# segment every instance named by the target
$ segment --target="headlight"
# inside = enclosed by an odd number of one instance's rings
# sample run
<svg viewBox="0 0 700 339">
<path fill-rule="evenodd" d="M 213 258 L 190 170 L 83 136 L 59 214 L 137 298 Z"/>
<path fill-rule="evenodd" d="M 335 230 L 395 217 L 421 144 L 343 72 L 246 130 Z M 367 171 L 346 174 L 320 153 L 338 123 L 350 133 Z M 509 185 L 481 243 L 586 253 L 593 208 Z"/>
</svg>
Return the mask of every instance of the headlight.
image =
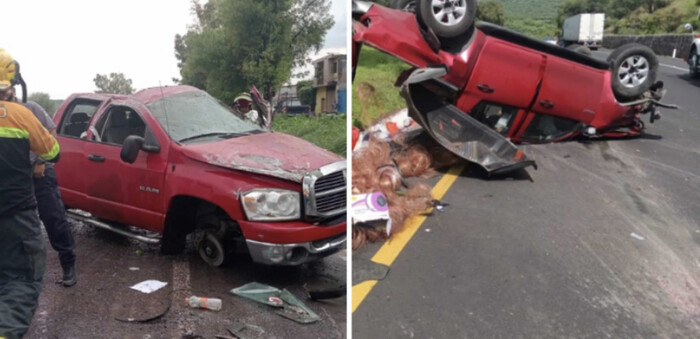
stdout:
<svg viewBox="0 0 700 339">
<path fill-rule="evenodd" d="M 280 221 L 300 219 L 301 215 L 300 210 L 300 195 L 298 192 L 280 189 L 256 189 L 243 194 L 242 204 L 248 219 L 257 221 L 268 220 Z"/>
</svg>

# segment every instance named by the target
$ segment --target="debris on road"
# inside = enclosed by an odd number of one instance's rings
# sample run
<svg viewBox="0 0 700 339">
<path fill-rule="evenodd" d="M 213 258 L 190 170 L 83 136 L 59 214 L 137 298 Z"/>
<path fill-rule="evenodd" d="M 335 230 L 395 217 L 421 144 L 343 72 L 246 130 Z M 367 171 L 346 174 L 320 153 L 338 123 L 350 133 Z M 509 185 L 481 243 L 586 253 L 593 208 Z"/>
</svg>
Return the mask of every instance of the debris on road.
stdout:
<svg viewBox="0 0 700 339">
<path fill-rule="evenodd" d="M 261 327 L 254 325 L 238 322 L 233 328 L 226 330 L 233 336 L 216 336 L 216 338 L 225 339 L 255 339 L 262 338 L 265 331 Z"/>
<path fill-rule="evenodd" d="M 159 287 L 150 292 L 143 292 L 149 290 L 137 285 L 144 284 L 142 283 L 133 286 L 138 286 L 138 289 L 132 287 L 119 292 L 118 298 L 111 302 L 109 308 L 110 316 L 116 320 L 129 323 L 147 323 L 161 318 L 168 313 L 172 305 L 171 292 L 173 291 L 169 288 L 165 288 Z M 162 284 L 168 284 L 153 280 L 150 280 Z M 153 289 L 158 286 L 150 284 Z"/>
<path fill-rule="evenodd" d="M 445 204 L 435 202 L 426 179 L 437 175 L 436 169 L 454 164 L 460 161 L 457 157 L 424 135 L 391 134 L 389 140 L 382 140 L 383 133 L 372 132 L 370 128 L 358 141 L 352 156 L 353 170 L 352 178 L 353 186 L 353 236 L 352 247 L 356 250 L 362 247 L 368 242 L 384 241 L 397 232 L 401 231 L 406 221 L 411 217 L 432 208 L 444 210 Z"/>
<path fill-rule="evenodd" d="M 387 276 L 390 269 L 388 266 L 376 263 L 370 260 L 358 258 L 354 258 L 353 261 L 352 278 L 352 282 L 353 286 L 365 281 L 372 280 L 383 280 Z"/>
<path fill-rule="evenodd" d="M 156 280 L 147 280 L 130 287 L 132 289 L 148 294 L 158 290 L 168 284 L 167 282 L 163 282 Z"/>
<path fill-rule="evenodd" d="M 261 284 L 256 282 L 252 282 L 231 290 L 231 293 L 261 303 L 274 307 L 278 309 L 275 313 L 279 315 L 299 323 L 306 324 L 318 321 L 321 318 L 312 310 L 288 291 L 286 289 L 280 290 L 272 286 Z M 278 303 L 281 299 L 282 304 Z"/>
<path fill-rule="evenodd" d="M 192 296 L 185 300 L 186 304 L 193 308 L 198 308 L 207 309 L 215 311 L 221 310 L 222 304 L 222 300 L 217 298 L 210 298 L 202 297 Z"/>
<path fill-rule="evenodd" d="M 314 300 L 319 300 L 332 299 L 339 298 L 347 294 L 347 290 L 345 285 L 344 285 L 333 288 L 329 288 L 309 290 L 308 292 L 309 296 L 309 299 Z"/>
<path fill-rule="evenodd" d="M 138 271 L 139 269 L 139 267 L 129 267 L 129 270 L 132 271 Z"/>
<path fill-rule="evenodd" d="M 646 239 L 640 235 L 637 234 L 633 232 L 633 233 L 629 234 L 632 235 L 630 236 L 638 240 L 643 241 Z"/>
</svg>

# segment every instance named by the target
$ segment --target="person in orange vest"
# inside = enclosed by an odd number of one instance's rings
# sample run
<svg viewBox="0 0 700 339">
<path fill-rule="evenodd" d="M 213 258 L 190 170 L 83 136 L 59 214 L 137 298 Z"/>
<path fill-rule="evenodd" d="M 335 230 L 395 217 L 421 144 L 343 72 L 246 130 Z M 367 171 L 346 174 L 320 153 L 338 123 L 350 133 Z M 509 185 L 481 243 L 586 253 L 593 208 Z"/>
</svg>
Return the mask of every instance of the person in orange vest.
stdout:
<svg viewBox="0 0 700 339">
<path fill-rule="evenodd" d="M 33 179 L 35 196 L 37 201 L 39 216 L 48 235 L 51 246 L 58 254 L 63 273 L 62 279 L 59 283 L 66 287 L 74 286 L 77 281 L 75 266 L 75 246 L 70 223 L 67 218 L 64 206 L 61 197 L 55 172 L 52 163 L 44 161 L 31 151 L 30 160 L 34 169 Z M 40 105 L 32 101 L 28 101 L 21 104 L 29 109 L 45 128 L 55 137 L 56 126 L 51 118 Z M 1 100 L 18 102 L 15 93 L 15 89 L 13 85 L 2 93 Z M 13 62 L 12 56 L 0 49 L 0 64 Z"/>
<path fill-rule="evenodd" d="M 36 309 L 43 282 L 43 278 L 46 261 L 46 254 L 40 227 L 40 222 L 36 211 L 37 203 L 33 188 L 33 167 L 30 161 L 30 150 L 46 161 L 53 162 L 58 161 L 60 154 L 60 147 L 57 141 L 42 125 L 29 109 L 16 102 L 3 100 L 14 84 L 17 67 L 16 61 L 6 58 L 4 51 L 0 50 L 0 68 L 0 178 L 0 246 L 0 338 L 21 338 L 26 332 Z"/>
</svg>

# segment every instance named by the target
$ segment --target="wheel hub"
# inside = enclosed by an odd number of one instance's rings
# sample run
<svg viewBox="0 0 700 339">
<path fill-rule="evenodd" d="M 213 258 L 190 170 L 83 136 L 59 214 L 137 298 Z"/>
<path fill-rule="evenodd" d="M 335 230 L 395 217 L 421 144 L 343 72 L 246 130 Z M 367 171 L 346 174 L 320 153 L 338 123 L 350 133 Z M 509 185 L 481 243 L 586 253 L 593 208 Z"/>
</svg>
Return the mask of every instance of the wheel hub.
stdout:
<svg viewBox="0 0 700 339">
<path fill-rule="evenodd" d="M 649 64 L 646 58 L 639 56 L 632 56 L 628 58 L 620 65 L 618 75 L 620 82 L 627 88 L 634 88 L 644 83 L 648 77 L 649 71 Z"/>
<path fill-rule="evenodd" d="M 466 3 L 462 0 L 443 0 L 445 1 L 427 0 L 432 1 L 433 15 L 437 21 L 443 24 L 448 26 L 452 26 L 458 24 L 460 19 L 466 14 Z"/>
</svg>

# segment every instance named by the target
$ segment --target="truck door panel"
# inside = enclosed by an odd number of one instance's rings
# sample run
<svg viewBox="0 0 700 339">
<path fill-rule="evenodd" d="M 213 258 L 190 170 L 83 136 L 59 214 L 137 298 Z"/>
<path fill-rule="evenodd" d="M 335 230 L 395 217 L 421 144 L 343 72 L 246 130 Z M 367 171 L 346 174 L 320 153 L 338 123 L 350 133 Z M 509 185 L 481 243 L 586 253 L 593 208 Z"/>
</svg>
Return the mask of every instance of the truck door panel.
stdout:
<svg viewBox="0 0 700 339">
<path fill-rule="evenodd" d="M 539 94 L 532 109 L 537 112 L 553 115 L 585 122 L 590 122 L 600 109 L 600 105 L 602 93 L 605 88 L 604 84 L 605 78 L 604 71 L 596 69 L 547 54 L 544 76 Z"/>
<path fill-rule="evenodd" d="M 122 161 L 120 155 L 124 139 L 131 134 L 143 136 L 151 131 L 135 109 L 113 102 L 104 115 L 99 118 L 92 133 L 98 132 L 93 138 L 102 142 L 91 142 L 85 149 L 85 156 L 89 159 L 87 168 L 90 172 L 87 190 L 90 202 L 90 212 L 102 218 L 161 232 L 163 212 L 163 199 L 160 193 L 163 189 L 166 162 L 161 154 L 141 151 L 133 165 Z"/>
<path fill-rule="evenodd" d="M 535 97 L 538 84 L 542 76 L 543 58 L 542 54 L 505 41 L 489 37 L 478 56 L 474 69 L 464 92 L 470 98 L 461 98 L 465 105 L 473 106 L 483 100 L 514 107 L 527 108 Z M 459 108 L 463 110 L 467 108 L 460 103 Z"/>
</svg>

